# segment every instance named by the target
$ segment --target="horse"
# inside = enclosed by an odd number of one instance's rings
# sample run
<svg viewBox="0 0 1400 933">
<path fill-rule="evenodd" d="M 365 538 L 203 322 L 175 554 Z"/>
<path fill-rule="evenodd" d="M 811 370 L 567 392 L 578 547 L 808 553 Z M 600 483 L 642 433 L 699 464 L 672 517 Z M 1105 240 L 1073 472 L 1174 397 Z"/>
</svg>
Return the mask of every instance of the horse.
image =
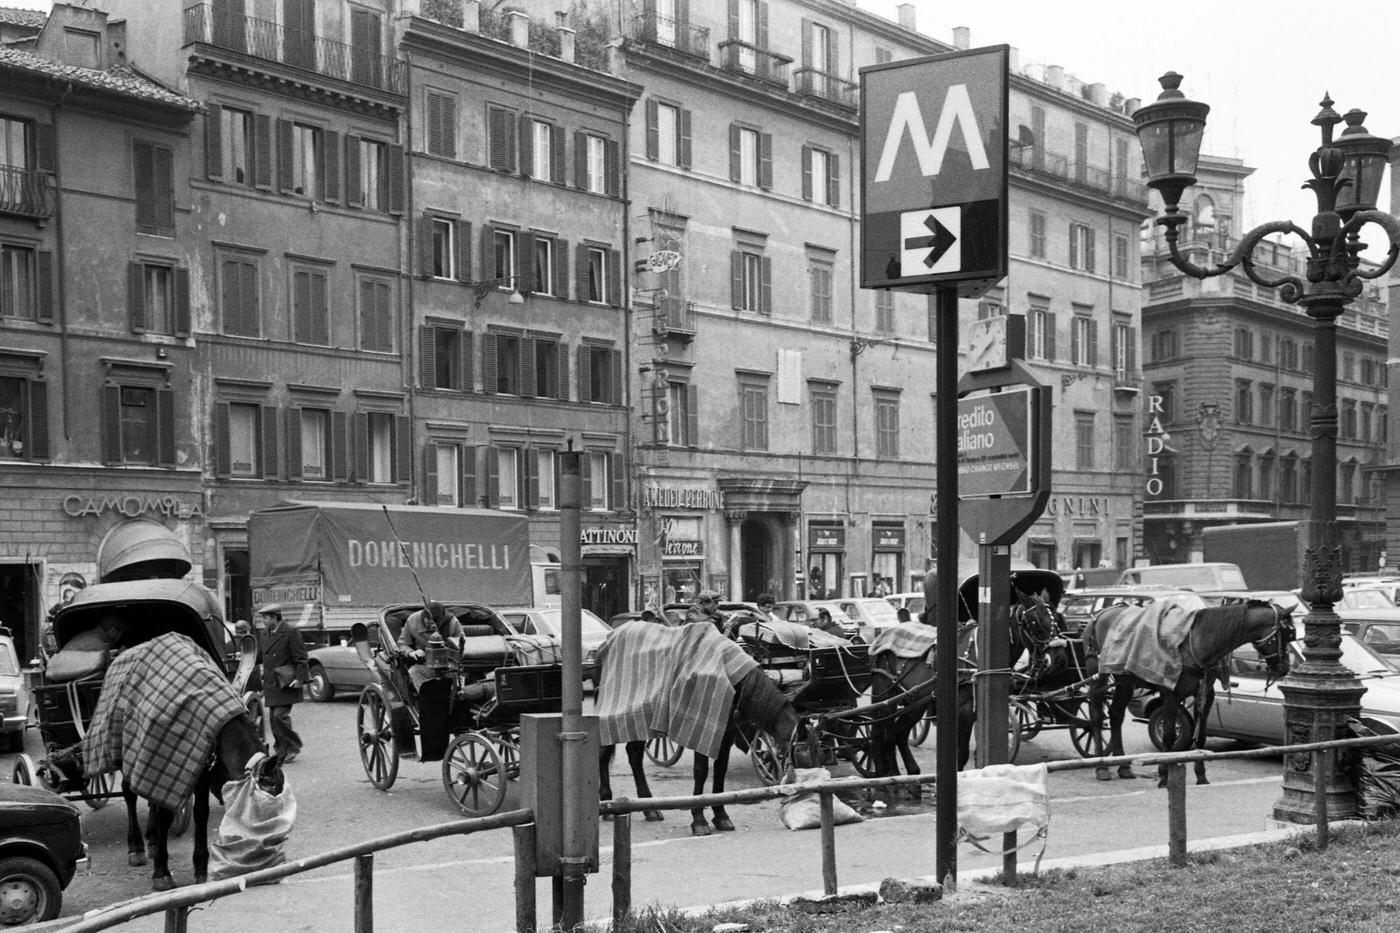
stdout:
<svg viewBox="0 0 1400 933">
<path fill-rule="evenodd" d="M 741 722 L 772 738 L 780 764 L 788 762 L 800 720 L 790 700 L 752 659 L 711 625 L 696 622 L 674 628 L 631 622 L 616 629 L 599 652 L 598 706 L 603 740 L 599 755 L 600 800 L 612 799 L 610 768 L 618 738 L 622 739 L 639 798 L 653 797 L 643 769 L 646 737 L 655 727 L 663 730 L 678 744 L 693 750 L 693 794 L 702 795 L 713 761 L 713 793 L 723 793 L 729 758 Z M 691 835 L 706 836 L 712 832 L 701 807 L 691 809 Z M 713 829 L 726 833 L 735 829 L 722 804 L 713 808 Z M 710 658 L 730 671 L 685 672 L 695 663 L 704 663 Z M 708 711 L 731 710 L 723 722 L 709 721 Z M 658 809 L 643 810 L 648 822 L 664 818 Z"/>
<path fill-rule="evenodd" d="M 1177 621 L 1187 630 L 1171 650 L 1154 645 L 1154 650 L 1167 652 L 1166 660 L 1158 659 L 1158 676 L 1146 675 L 1143 662 L 1130 662 L 1132 667 L 1117 666 L 1107 687 L 1110 734 L 1108 755 L 1123 756 L 1122 725 L 1126 709 L 1135 690 L 1142 688 L 1156 691 L 1161 700 L 1166 748 L 1178 751 L 1177 718 L 1186 699 L 1195 697 L 1195 731 L 1187 747 L 1204 748 L 1207 722 L 1214 699 L 1214 679 L 1232 651 L 1247 643 L 1252 644 L 1266 665 L 1271 682 L 1286 675 L 1289 667 L 1288 644 L 1295 636 L 1291 613 L 1270 602 L 1252 601 L 1244 605 L 1193 609 L 1195 613 Z M 1149 638 L 1147 613 L 1154 617 L 1191 612 L 1192 603 L 1177 603 L 1174 596 L 1142 608 L 1115 606 L 1102 610 L 1087 629 L 1089 666 L 1105 679 L 1101 654 L 1108 643 L 1125 637 Z M 1204 761 L 1196 761 L 1196 784 L 1208 784 Z M 1117 769 L 1121 778 L 1137 778 L 1130 763 Z M 1159 787 L 1166 787 L 1167 766 L 1158 765 Z M 1108 767 L 1095 769 L 1098 780 L 1111 780 Z"/>
</svg>

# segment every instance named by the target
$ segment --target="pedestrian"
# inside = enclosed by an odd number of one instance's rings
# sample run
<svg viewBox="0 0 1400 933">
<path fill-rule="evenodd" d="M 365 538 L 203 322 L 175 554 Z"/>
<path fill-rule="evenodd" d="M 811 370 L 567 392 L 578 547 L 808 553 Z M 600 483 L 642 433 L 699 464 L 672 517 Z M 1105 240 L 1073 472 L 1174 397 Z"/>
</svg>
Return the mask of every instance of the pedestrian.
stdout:
<svg viewBox="0 0 1400 933">
<path fill-rule="evenodd" d="M 420 691 L 425 683 L 444 675 L 443 671 L 430 667 L 427 662 L 426 652 L 434 635 L 439 636 L 442 644 L 451 647 L 459 656 L 463 646 L 464 631 L 459 619 L 448 611 L 442 603 L 430 600 L 425 603 L 424 609 L 416 611 L 409 616 L 402 629 L 397 644 L 400 653 L 414 662 L 409 669 L 410 680 L 414 691 Z"/>
<path fill-rule="evenodd" d="M 697 596 L 695 602 L 688 608 L 685 618 L 686 623 L 707 623 L 713 625 L 723 633 L 725 629 L 726 616 L 718 609 L 719 592 L 712 590 L 702 590 Z"/>
<path fill-rule="evenodd" d="M 258 621 L 264 627 L 259 637 L 262 670 L 264 675 L 263 701 L 271 719 L 275 752 L 285 764 L 294 760 L 303 748 L 303 741 L 292 726 L 291 707 L 302 700 L 302 686 L 309 679 L 308 656 L 300 631 L 284 623 L 280 604 L 268 604 L 257 610 Z"/>
<path fill-rule="evenodd" d="M 756 600 L 756 604 L 765 621 L 775 622 L 782 621 L 775 611 L 776 600 L 772 594 L 768 592 L 764 592 L 759 595 Z"/>
</svg>

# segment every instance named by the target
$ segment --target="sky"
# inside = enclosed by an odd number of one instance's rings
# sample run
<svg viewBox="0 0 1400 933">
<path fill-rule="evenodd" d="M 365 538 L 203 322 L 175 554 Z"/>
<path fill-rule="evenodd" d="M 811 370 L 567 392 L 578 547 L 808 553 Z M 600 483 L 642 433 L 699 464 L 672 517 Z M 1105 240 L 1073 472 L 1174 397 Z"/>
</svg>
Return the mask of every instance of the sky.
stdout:
<svg viewBox="0 0 1400 933">
<path fill-rule="evenodd" d="M 1057 64 L 1086 83 L 1103 82 L 1109 91 L 1151 102 L 1161 90 L 1156 79 L 1169 69 L 1184 75 L 1183 90 L 1189 97 L 1212 105 L 1202 151 L 1212 155 L 1238 158 L 1257 169 L 1246 184 L 1246 205 L 1238 230 L 1270 220 L 1292 220 L 1306 229 L 1317 203 L 1300 185 L 1310 176 L 1306 161 L 1321 139 L 1311 122 L 1326 91 L 1340 114 L 1357 107 L 1370 113 L 1365 125 L 1375 136 L 1400 137 L 1400 90 L 1392 89 L 1393 60 L 1400 49 L 1400 4 L 1390 0 L 1358 6 L 1353 14 L 1329 14 L 1313 0 L 1216 0 L 1212 3 L 1162 5 L 1119 0 L 982 0 L 972 3 L 949 0 L 914 0 L 919 32 L 951 44 L 954 26 L 970 27 L 972 47 L 1005 44 L 1018 48 L 1021 65 Z M 862 8 L 895 21 L 896 0 L 854 0 Z M 0 0 L 0 5 L 48 10 L 47 0 Z M 1180 11 L 1180 25 L 1166 27 L 1172 7 Z"/>
</svg>

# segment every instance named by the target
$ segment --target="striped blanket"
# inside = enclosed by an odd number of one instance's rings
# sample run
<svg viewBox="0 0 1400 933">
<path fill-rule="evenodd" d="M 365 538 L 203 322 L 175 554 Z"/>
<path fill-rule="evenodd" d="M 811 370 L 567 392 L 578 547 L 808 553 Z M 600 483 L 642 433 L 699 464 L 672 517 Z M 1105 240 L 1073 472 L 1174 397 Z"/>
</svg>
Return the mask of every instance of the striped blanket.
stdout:
<svg viewBox="0 0 1400 933">
<path fill-rule="evenodd" d="M 1188 636 L 1198 611 L 1206 606 L 1204 601 L 1192 595 L 1180 594 L 1155 600 L 1146 606 L 1124 608 L 1103 635 L 1103 642 L 1099 647 L 1098 671 L 1110 674 L 1130 673 L 1149 683 L 1174 687 L 1182 673 L 1181 646 Z"/>
<path fill-rule="evenodd" d="M 711 757 L 717 756 L 733 708 L 736 686 L 758 666 L 757 662 L 710 624 L 691 624 L 675 627 L 632 621 L 615 629 L 598 652 L 599 680 L 596 705 L 602 744 L 610 745 L 665 736 L 678 745 Z"/>
<path fill-rule="evenodd" d="M 936 629 L 933 625 L 917 624 L 902 624 L 877 630 L 870 643 L 869 654 L 872 658 L 880 654 L 888 652 L 907 659 L 920 658 L 930 653 L 936 645 Z"/>
<path fill-rule="evenodd" d="M 206 768 L 219 730 L 245 709 L 220 668 L 192 639 L 177 633 L 168 633 L 123 651 L 108 667 L 94 715 L 82 744 L 84 771 L 88 777 L 121 769 L 134 792 L 172 810 L 192 795 L 201 772 Z"/>
</svg>

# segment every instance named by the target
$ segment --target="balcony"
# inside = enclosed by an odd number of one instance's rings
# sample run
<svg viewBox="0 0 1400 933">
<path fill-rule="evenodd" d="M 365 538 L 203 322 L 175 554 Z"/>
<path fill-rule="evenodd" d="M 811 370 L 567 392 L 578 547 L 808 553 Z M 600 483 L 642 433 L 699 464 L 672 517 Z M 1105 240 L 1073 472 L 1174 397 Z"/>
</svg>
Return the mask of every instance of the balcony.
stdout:
<svg viewBox="0 0 1400 933">
<path fill-rule="evenodd" d="M 1138 203 L 1146 203 L 1146 186 L 1122 174 L 1074 160 L 1062 154 L 1048 151 L 1036 146 L 1023 146 L 1013 146 L 1010 151 L 1010 162 L 1013 167 L 1034 173 L 1068 181 L 1080 186 Z"/>
<path fill-rule="evenodd" d="M 653 333 L 659 336 L 678 337 L 684 340 L 693 339 L 696 334 L 694 302 L 675 297 L 666 297 L 660 301 L 656 309 L 652 325 Z"/>
<path fill-rule="evenodd" d="M 788 67 L 794 59 L 763 49 L 744 41 L 731 39 L 719 43 L 721 66 L 723 70 L 752 77 L 765 84 L 787 90 L 789 84 Z"/>
<path fill-rule="evenodd" d="M 638 42 L 668 50 L 705 62 L 709 62 L 709 27 L 694 26 L 684 21 L 647 12 L 633 18 L 631 38 Z"/>
<path fill-rule="evenodd" d="M 189 6 L 185 11 L 185 45 L 200 43 L 297 68 L 320 75 L 400 95 L 405 93 L 404 64 L 373 51 L 330 40 L 302 30 L 287 29 L 274 22 L 217 10 L 211 4 Z"/>
<path fill-rule="evenodd" d="M 50 184 L 51 174 L 19 167 L 0 165 L 0 214 L 46 220 L 54 215 L 54 201 Z"/>
<path fill-rule="evenodd" d="M 807 66 L 795 70 L 796 92 L 800 95 L 815 98 L 854 110 L 857 106 L 857 84 Z"/>
</svg>

